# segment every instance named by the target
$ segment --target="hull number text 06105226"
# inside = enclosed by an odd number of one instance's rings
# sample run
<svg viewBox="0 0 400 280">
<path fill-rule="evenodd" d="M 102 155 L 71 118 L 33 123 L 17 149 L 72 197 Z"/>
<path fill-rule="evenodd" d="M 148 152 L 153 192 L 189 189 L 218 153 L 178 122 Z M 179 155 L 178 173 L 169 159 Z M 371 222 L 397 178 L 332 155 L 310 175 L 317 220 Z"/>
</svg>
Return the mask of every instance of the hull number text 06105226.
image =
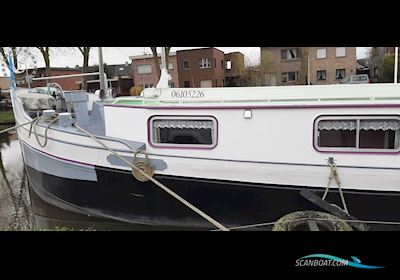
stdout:
<svg viewBox="0 0 400 280">
<path fill-rule="evenodd" d="M 204 91 L 200 90 L 173 90 L 171 93 L 171 98 L 204 98 Z"/>
</svg>

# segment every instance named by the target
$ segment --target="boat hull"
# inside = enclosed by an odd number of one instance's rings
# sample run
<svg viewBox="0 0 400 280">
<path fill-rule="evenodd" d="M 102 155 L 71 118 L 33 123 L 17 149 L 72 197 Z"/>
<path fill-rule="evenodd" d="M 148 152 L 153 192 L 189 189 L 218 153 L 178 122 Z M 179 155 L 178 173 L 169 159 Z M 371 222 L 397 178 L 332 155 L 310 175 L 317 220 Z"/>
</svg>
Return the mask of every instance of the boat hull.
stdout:
<svg viewBox="0 0 400 280">
<path fill-rule="evenodd" d="M 174 228 L 204 230 L 211 230 L 213 226 L 178 201 L 150 182 L 139 182 L 128 171 L 99 167 L 95 167 L 97 181 L 93 181 L 65 178 L 44 173 L 26 165 L 27 173 L 31 187 L 42 199 L 56 206 L 82 214 L 112 219 L 125 222 L 167 228 Z M 321 210 L 300 195 L 300 190 L 309 189 L 317 195 L 322 196 L 323 190 L 304 187 L 290 186 L 284 186 L 213 180 L 156 175 L 155 178 L 215 219 L 229 227 L 272 222 L 289 213 L 302 210 Z M 353 191 L 346 190 L 344 193 L 350 214 L 362 220 L 400 221 L 400 214 L 397 210 L 400 198 L 398 193 L 384 193 Z M 334 188 L 328 195 L 327 200 L 331 203 L 341 206 L 339 194 Z M 387 226 L 372 225 L 370 230 L 400 230 L 399 226 Z M 258 229 L 271 229 L 271 226 Z"/>
</svg>

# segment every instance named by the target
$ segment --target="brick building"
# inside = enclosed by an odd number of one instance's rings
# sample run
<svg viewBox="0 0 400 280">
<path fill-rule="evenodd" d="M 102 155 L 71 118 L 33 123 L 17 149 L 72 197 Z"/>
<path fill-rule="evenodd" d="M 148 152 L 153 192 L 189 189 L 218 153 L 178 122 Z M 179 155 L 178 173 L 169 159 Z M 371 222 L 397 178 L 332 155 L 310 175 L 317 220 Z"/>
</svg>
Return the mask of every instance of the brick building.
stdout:
<svg viewBox="0 0 400 280">
<path fill-rule="evenodd" d="M 311 84 L 332 84 L 339 83 L 343 78 L 353 76 L 351 75 L 356 75 L 357 64 L 356 51 L 356 47 L 309 47 L 310 63 L 310 80 Z"/>
<path fill-rule="evenodd" d="M 216 48 L 209 47 L 211 48 L 204 48 L 188 50 L 181 50 L 176 52 L 178 67 L 179 87 L 225 87 L 225 61 L 224 52 Z"/>
<path fill-rule="evenodd" d="M 304 65 L 304 57 L 308 57 L 303 53 L 303 48 L 285 47 L 261 47 L 261 67 L 264 71 L 265 77 L 265 85 L 269 85 L 273 86 L 278 85 L 292 85 L 305 84 L 306 80 L 305 74 L 302 69 Z"/>
<path fill-rule="evenodd" d="M 133 78 L 135 86 L 140 86 L 146 88 L 150 87 L 154 87 L 158 84 L 159 78 L 156 69 L 155 63 L 152 54 L 143 54 L 145 55 L 131 56 L 128 58 L 132 60 L 132 68 Z M 169 52 L 169 60 L 168 71 L 172 78 L 170 82 L 171 87 L 179 87 L 177 56 L 175 52 Z M 159 55 L 159 60 L 161 65 L 161 55 Z"/>
<path fill-rule="evenodd" d="M 224 55 L 225 63 L 225 86 L 228 87 L 243 86 L 244 82 L 242 78 L 244 73 L 245 69 L 244 55 L 240 52 L 231 52 L 233 53 L 228 53 Z"/>
<path fill-rule="evenodd" d="M 285 47 L 261 47 L 261 67 L 264 71 L 265 79 L 265 85 L 301 85 L 307 84 L 307 80 L 308 70 L 310 73 L 310 80 L 311 84 L 330 84 L 339 83 L 343 78 L 356 74 L 357 61 L 356 56 L 356 47 L 313 47 L 307 48 Z"/>
</svg>

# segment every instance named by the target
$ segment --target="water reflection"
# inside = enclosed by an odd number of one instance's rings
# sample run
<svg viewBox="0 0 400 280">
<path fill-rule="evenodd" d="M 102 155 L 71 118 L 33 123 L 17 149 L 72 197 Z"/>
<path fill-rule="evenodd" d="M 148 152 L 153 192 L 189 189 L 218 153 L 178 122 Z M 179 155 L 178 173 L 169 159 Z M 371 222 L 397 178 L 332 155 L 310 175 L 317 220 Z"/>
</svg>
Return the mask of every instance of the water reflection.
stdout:
<svg viewBox="0 0 400 280">
<path fill-rule="evenodd" d="M 19 142 L 15 133 L 5 134 L 0 135 L 0 230 L 28 230 L 32 228 L 32 219 L 27 180 L 20 152 Z"/>
</svg>

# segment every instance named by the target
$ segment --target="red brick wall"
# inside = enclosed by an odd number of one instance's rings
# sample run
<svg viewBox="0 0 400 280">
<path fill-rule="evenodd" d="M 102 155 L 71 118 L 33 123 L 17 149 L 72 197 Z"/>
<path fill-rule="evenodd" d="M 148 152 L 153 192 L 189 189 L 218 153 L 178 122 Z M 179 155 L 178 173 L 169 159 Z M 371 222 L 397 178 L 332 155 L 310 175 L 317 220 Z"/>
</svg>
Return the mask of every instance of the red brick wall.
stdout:
<svg viewBox="0 0 400 280">
<path fill-rule="evenodd" d="M 57 83 L 61 86 L 63 90 L 79 90 L 81 85 L 76 83 L 77 81 L 81 81 L 82 77 L 72 77 L 70 78 L 56 79 L 52 79 L 51 82 Z M 70 69 L 72 70 L 67 70 L 52 69 L 50 75 L 53 76 L 70 75 L 77 74 L 81 74 L 81 70 Z M 34 81 L 32 85 L 31 83 L 31 88 L 36 87 L 43 87 L 47 86 L 47 82 L 44 80 L 42 81 Z M 45 69 L 39 68 L 41 69 L 38 69 L 36 74 L 36 78 L 45 76 Z M 18 86 L 22 87 L 26 87 L 29 85 L 25 84 L 23 84 Z M 95 78 L 98 79 L 98 77 Z"/>
<path fill-rule="evenodd" d="M 156 72 L 156 68 L 153 57 L 149 54 L 148 58 L 142 59 L 134 59 L 132 64 L 133 70 L 134 82 L 135 86 L 143 86 L 144 84 L 148 86 L 153 86 L 155 87 L 159 80 L 158 76 Z M 168 69 L 169 73 L 172 77 L 172 81 L 177 88 L 179 84 L 178 74 L 178 70 L 177 58 L 175 55 L 169 57 L 169 63 L 173 63 L 173 69 Z M 138 74 L 138 65 L 151 65 L 151 73 L 143 74 Z"/>
</svg>

